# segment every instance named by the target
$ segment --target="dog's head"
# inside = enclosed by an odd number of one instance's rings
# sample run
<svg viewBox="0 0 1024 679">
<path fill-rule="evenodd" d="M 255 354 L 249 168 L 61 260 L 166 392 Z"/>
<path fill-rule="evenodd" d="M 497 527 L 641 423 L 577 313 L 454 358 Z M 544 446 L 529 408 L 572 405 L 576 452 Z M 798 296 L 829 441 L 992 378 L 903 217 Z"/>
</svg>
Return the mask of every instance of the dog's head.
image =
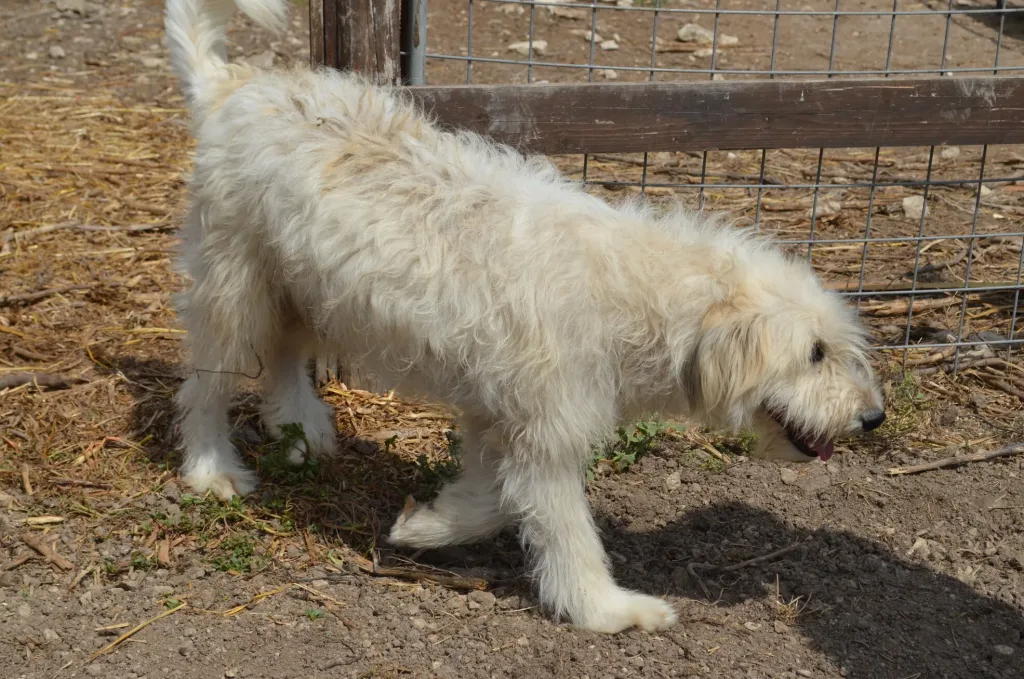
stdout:
<svg viewBox="0 0 1024 679">
<path fill-rule="evenodd" d="M 883 424 L 882 395 L 869 360 L 867 337 L 853 310 L 836 294 L 825 290 L 806 263 L 789 260 L 776 251 L 762 250 L 747 261 L 733 262 L 725 295 L 706 312 L 688 365 L 687 386 L 696 413 L 710 425 L 733 429 L 752 426 L 764 441 L 757 451 L 766 457 L 793 461 L 826 460 L 832 455 L 834 439 L 870 431 Z"/>
</svg>

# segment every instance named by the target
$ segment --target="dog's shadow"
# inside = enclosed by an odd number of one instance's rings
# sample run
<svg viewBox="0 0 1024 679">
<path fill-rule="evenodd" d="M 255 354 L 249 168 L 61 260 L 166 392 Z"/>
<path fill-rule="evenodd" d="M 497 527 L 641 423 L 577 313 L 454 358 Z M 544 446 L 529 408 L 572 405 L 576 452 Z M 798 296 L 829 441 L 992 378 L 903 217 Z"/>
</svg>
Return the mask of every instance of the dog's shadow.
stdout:
<svg viewBox="0 0 1024 679">
<path fill-rule="evenodd" d="M 698 610 L 691 606 L 680 622 L 723 624 L 729 608 L 747 601 L 761 602 L 758 620 L 731 620 L 739 634 L 775 635 L 777 622 L 796 629 L 811 647 L 828 656 L 849 678 L 872 679 L 911 677 L 1024 677 L 1024 612 L 1012 604 L 978 592 L 956 579 L 902 558 L 885 545 L 845 531 L 823 528 L 808 530 L 785 525 L 775 514 L 740 503 L 727 503 L 692 511 L 664 528 L 652 533 L 628 533 L 613 529 L 604 534 L 609 549 L 632 557 L 615 575 L 623 585 L 651 593 L 669 593 L 704 603 Z M 773 560 L 723 573 L 688 566 L 722 558 L 723 542 L 746 544 L 750 558 L 794 545 L 793 550 Z M 1011 588 L 1004 588 L 1000 597 L 1012 601 Z M 753 622 L 756 630 L 740 627 L 742 622 Z"/>
<path fill-rule="evenodd" d="M 458 471 L 456 466 L 446 463 L 444 454 L 415 459 L 393 453 L 387 442 L 363 439 L 338 431 L 338 450 L 334 456 L 296 468 L 287 464 L 283 454 L 262 428 L 258 412 L 261 395 L 255 391 L 240 391 L 238 401 L 231 411 L 233 439 L 246 464 L 257 470 L 261 482 L 255 496 L 245 501 L 257 516 L 282 518 L 272 523 L 323 535 L 327 542 L 346 545 L 361 555 L 376 551 L 384 559 L 404 557 L 389 549 L 383 539 L 408 496 L 427 499 Z M 131 356 L 97 355 L 108 372 L 122 374 L 133 396 L 131 435 L 141 446 L 149 462 L 172 471 L 180 465 L 181 457 L 175 413 L 174 392 L 182 380 L 181 365 L 158 359 L 142 359 Z M 424 553 L 421 563 L 450 566 L 461 574 L 478 573 L 500 579 L 514 578 L 522 570 L 523 558 L 514 535 L 506 534 L 486 545 Z"/>
</svg>

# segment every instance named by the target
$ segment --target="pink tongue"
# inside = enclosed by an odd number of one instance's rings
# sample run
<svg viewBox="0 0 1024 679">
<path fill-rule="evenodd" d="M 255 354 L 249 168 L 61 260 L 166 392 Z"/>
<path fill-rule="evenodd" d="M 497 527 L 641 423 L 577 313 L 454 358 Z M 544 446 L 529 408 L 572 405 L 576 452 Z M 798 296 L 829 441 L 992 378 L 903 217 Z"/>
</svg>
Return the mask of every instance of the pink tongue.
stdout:
<svg viewBox="0 0 1024 679">
<path fill-rule="evenodd" d="M 819 457 L 822 461 L 826 461 L 830 459 L 834 452 L 834 445 L 832 441 L 828 440 L 818 440 L 816 441 L 810 442 L 809 446 Z"/>
</svg>

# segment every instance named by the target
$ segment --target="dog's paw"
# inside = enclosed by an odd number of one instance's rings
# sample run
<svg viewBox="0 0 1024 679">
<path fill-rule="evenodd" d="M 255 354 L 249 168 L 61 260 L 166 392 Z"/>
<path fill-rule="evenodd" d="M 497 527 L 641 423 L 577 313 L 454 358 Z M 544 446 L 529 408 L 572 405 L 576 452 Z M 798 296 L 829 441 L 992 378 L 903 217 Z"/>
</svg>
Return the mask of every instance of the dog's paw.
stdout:
<svg viewBox="0 0 1024 679">
<path fill-rule="evenodd" d="M 183 482 L 199 494 L 210 492 L 220 499 L 228 502 L 235 496 L 241 497 L 251 493 L 255 490 L 258 484 L 258 478 L 255 472 L 245 469 L 241 469 L 231 472 L 190 474 L 183 477 Z"/>
<path fill-rule="evenodd" d="M 577 626 L 596 632 L 614 634 L 633 627 L 648 631 L 666 629 L 677 622 L 677 613 L 669 603 L 659 598 L 623 590 L 603 600 L 600 606 L 586 616 L 584 620 L 577 622 Z"/>
<path fill-rule="evenodd" d="M 420 548 L 433 546 L 430 539 L 437 531 L 439 518 L 425 505 L 418 504 L 412 496 L 408 496 L 402 511 L 395 521 L 387 539 L 389 543 L 395 546 L 411 548 Z"/>
</svg>

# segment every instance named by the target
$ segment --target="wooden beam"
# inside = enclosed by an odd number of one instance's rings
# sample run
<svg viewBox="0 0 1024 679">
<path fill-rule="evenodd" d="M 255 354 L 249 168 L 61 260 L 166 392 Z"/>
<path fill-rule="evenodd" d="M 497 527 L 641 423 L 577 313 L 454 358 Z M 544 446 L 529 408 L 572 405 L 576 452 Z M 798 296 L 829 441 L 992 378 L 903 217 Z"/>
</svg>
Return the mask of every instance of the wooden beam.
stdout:
<svg viewBox="0 0 1024 679">
<path fill-rule="evenodd" d="M 672 83 L 466 86 L 408 88 L 415 98 L 443 123 L 476 131 L 524 150 L 541 153 L 571 153 L 722 150 L 731 149 L 960 145 L 1024 143 L 1024 78 L 978 78 L 888 79 L 797 81 L 676 82 Z"/>
</svg>

